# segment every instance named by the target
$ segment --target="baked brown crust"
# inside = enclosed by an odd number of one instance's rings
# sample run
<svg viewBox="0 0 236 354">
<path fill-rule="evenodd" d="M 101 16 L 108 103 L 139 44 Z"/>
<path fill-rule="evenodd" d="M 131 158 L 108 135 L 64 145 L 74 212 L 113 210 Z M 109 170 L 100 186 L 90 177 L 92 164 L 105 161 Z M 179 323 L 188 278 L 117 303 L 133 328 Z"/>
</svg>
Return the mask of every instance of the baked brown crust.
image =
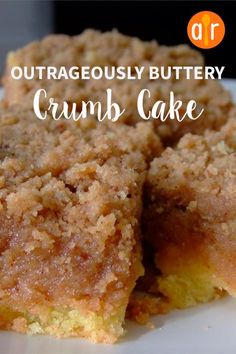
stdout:
<svg viewBox="0 0 236 354">
<path fill-rule="evenodd" d="M 143 103 L 146 110 L 150 109 L 157 100 L 162 100 L 168 104 L 170 91 L 175 93 L 176 98 L 183 101 L 183 112 L 185 109 L 188 101 L 192 99 L 197 100 L 198 108 L 196 114 L 205 109 L 199 120 L 193 121 L 187 118 L 180 123 L 176 120 L 167 119 L 165 123 L 155 120 L 154 122 L 157 132 L 162 138 L 166 144 L 173 144 L 182 136 L 188 132 L 197 133 L 203 133 L 206 128 L 217 130 L 227 120 L 232 104 L 230 94 L 215 80 L 188 80 L 181 76 L 179 80 L 172 79 L 168 80 L 163 79 L 150 81 L 148 75 L 148 66 L 152 65 L 161 66 L 200 66 L 204 64 L 203 57 L 187 45 L 168 47 L 161 45 L 154 41 L 144 42 L 136 38 L 125 36 L 115 31 L 103 33 L 93 30 L 87 30 L 80 35 L 73 37 L 62 35 L 51 35 L 40 41 L 34 42 L 21 49 L 8 55 L 6 74 L 4 80 L 6 99 L 9 105 L 16 103 L 32 108 L 34 95 L 37 89 L 43 88 L 47 91 L 48 97 L 53 97 L 57 101 L 77 102 L 78 106 L 82 100 L 100 101 L 106 107 L 106 88 L 112 88 L 114 101 L 120 104 L 121 108 L 126 110 L 119 122 L 125 122 L 132 125 L 141 120 L 137 110 L 137 98 L 140 91 L 145 88 L 150 89 L 151 97 Z M 34 80 L 15 80 L 11 78 L 10 71 L 13 66 L 38 66 L 36 65 L 61 67 L 84 66 L 133 66 L 137 65 L 146 67 L 141 80 L 112 80 L 95 80 L 91 79 L 86 81 L 74 80 Z M 44 110 L 49 104 L 42 98 L 41 106 Z"/>
<path fill-rule="evenodd" d="M 145 237 L 156 251 L 155 259 L 156 267 L 162 272 L 149 289 L 153 292 L 164 294 L 175 307 L 185 307 L 194 305 L 199 302 L 204 302 L 219 296 L 223 289 L 232 295 L 236 295 L 236 263 L 235 259 L 236 249 L 236 168 L 236 119 L 232 118 L 218 133 L 207 132 L 202 136 L 188 134 L 182 138 L 175 149 L 167 148 L 160 157 L 153 160 L 147 177 L 145 224 Z"/>
<path fill-rule="evenodd" d="M 54 121 L 50 118 L 42 122 L 36 119 L 33 113 L 16 107 L 0 113 L 0 255 L 0 294 L 1 326 L 23 332 L 36 333 L 47 333 L 59 336 L 84 336 L 96 342 L 114 342 L 123 332 L 122 326 L 129 297 L 137 279 L 143 271 L 141 263 L 139 220 L 142 207 L 142 187 L 145 176 L 146 162 L 154 152 L 160 149 L 160 142 L 152 130 L 152 126 L 143 123 L 134 128 L 125 126 L 105 125 L 95 121 L 77 123 L 70 121 Z"/>
</svg>

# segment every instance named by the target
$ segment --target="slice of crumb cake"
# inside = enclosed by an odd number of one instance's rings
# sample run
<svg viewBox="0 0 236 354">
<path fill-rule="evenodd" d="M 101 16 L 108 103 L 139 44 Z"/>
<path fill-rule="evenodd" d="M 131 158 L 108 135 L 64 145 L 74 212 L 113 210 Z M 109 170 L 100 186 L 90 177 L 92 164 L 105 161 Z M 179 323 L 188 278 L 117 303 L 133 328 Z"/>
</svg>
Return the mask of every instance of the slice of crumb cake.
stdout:
<svg viewBox="0 0 236 354">
<path fill-rule="evenodd" d="M 1 327 L 31 334 L 44 333 L 61 337 L 74 336 L 83 336 L 95 342 L 113 343 L 124 332 L 123 323 L 128 299 L 137 279 L 143 272 L 141 260 L 139 220 L 142 207 L 142 187 L 145 175 L 146 161 L 154 152 L 160 150 L 160 144 L 150 125 L 142 123 L 136 127 L 96 124 L 95 121 L 83 122 L 79 125 L 70 121 L 37 120 L 32 112 L 15 109 L 8 111 L 1 111 L 0 116 L 0 302 L 0 319 Z"/>
<path fill-rule="evenodd" d="M 175 119 L 167 119 L 164 123 L 158 119 L 154 121 L 157 132 L 166 144 L 173 144 L 182 136 L 188 132 L 201 133 L 206 129 L 218 129 L 227 120 L 232 104 L 230 95 L 217 80 L 187 79 L 180 73 L 179 81 L 173 77 L 167 80 L 160 78 L 156 80 L 149 80 L 149 66 L 163 67 L 174 66 L 201 66 L 205 63 L 201 54 L 186 45 L 181 45 L 169 47 L 159 44 L 155 41 L 145 42 L 137 38 L 125 36 L 115 31 L 103 33 L 93 30 L 87 30 L 80 35 L 72 37 L 64 35 L 55 35 L 49 36 L 40 41 L 34 42 L 8 55 L 6 73 L 4 81 L 6 99 L 10 105 L 14 103 L 20 103 L 32 108 L 34 95 L 37 89 L 46 89 L 48 97 L 52 97 L 58 102 L 66 101 L 70 103 L 74 102 L 79 106 L 81 102 L 90 100 L 94 102 L 99 101 L 106 108 L 106 92 L 108 88 L 112 89 L 113 98 L 125 111 L 119 121 L 131 124 L 141 121 L 137 108 L 137 97 L 142 89 L 148 89 L 151 95 L 150 99 L 145 98 L 144 108 L 147 113 L 157 100 L 163 100 L 168 106 L 170 91 L 174 92 L 176 99 L 183 101 L 183 112 L 185 111 L 187 103 L 193 99 L 197 102 L 198 110 L 193 113 L 195 117 L 204 109 L 203 113 L 199 119 L 194 121 L 187 118 L 180 123 Z M 65 68 L 86 66 L 90 68 L 100 66 L 145 67 L 140 80 L 121 80 L 117 79 L 109 80 L 102 78 L 98 80 L 93 79 L 87 80 L 65 79 L 57 80 L 44 78 L 40 81 L 37 76 L 31 80 L 24 79 L 14 80 L 11 76 L 11 69 L 15 66 L 25 67 L 29 69 L 33 66 Z M 48 108 L 48 101 L 43 98 L 40 103 L 42 109 Z"/>
<path fill-rule="evenodd" d="M 159 273 L 148 287 L 150 292 L 164 295 L 173 308 L 185 308 L 199 303 L 208 301 L 221 295 L 226 290 L 230 295 L 236 296 L 236 154 L 236 119 L 231 119 L 218 133 L 206 132 L 203 137 L 189 134 L 182 138 L 175 149 L 167 148 L 160 157 L 153 160 L 148 174 L 146 190 L 146 208 L 144 220 L 144 229 L 146 240 L 155 251 L 155 264 Z"/>
</svg>

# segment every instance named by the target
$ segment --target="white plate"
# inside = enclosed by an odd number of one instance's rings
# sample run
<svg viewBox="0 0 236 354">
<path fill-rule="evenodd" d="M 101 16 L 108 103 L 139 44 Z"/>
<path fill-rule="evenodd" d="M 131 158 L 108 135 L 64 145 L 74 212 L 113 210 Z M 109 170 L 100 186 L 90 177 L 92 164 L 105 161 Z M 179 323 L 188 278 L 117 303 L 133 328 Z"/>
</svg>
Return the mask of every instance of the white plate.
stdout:
<svg viewBox="0 0 236 354">
<path fill-rule="evenodd" d="M 140 326 L 133 323 L 127 323 L 128 334 L 115 345 L 98 345 L 92 344 L 85 340 L 79 339 L 68 339 L 60 340 L 45 336 L 40 336 L 30 337 L 23 335 L 10 332 L 0 332 L 0 354 L 109 354 L 125 354 L 129 353 L 134 354 L 236 354 L 236 344 L 235 340 L 236 332 L 236 300 L 229 298 L 225 298 L 218 301 L 200 306 L 189 310 L 175 311 L 167 315 L 156 316 L 152 321 L 157 328 L 150 330 L 144 326 Z M 224 80 L 224 84 L 232 93 L 236 102 L 236 80 Z"/>
</svg>

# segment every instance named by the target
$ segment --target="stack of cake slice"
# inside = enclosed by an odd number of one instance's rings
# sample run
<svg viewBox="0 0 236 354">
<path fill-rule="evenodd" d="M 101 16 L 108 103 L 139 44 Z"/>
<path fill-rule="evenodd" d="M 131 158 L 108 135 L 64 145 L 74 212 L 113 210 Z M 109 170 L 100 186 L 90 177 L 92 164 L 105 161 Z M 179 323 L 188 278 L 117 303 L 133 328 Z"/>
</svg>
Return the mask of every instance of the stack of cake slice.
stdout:
<svg viewBox="0 0 236 354">
<path fill-rule="evenodd" d="M 222 294 L 223 290 L 235 294 L 235 193 L 235 121 L 233 117 L 233 104 L 229 94 L 216 80 L 164 80 L 150 81 L 146 71 L 141 81 L 93 80 L 84 82 L 73 80 L 12 80 L 11 71 L 12 66 L 63 66 L 144 65 L 146 69 L 151 65 L 203 65 L 203 57 L 187 46 L 166 47 L 124 36 L 114 31 L 106 33 L 89 30 L 77 37 L 51 36 L 8 55 L 5 83 L 5 96 L 0 114 L 0 318 L 0 328 L 35 334 L 47 333 L 61 337 L 82 336 L 96 342 L 112 343 L 123 334 L 126 309 L 130 302 L 129 315 L 138 320 L 143 309 L 153 313 L 166 309 L 186 307 L 210 300 Z M 37 119 L 32 110 L 34 95 L 37 89 L 44 88 L 50 97 L 70 103 L 84 99 L 104 101 L 107 87 L 112 88 L 116 101 L 127 111 L 120 123 L 102 123 L 92 119 L 77 122 L 65 120 L 55 121 L 49 115 L 43 122 Z M 140 123 L 136 107 L 137 95 L 142 88 L 148 88 L 154 99 L 166 100 L 171 90 L 186 104 L 193 97 L 204 110 L 203 116 L 197 121 L 185 120 L 181 123 L 171 120 Z M 155 296 L 137 300 L 131 293 L 141 276 L 144 291 Z M 149 264 L 144 270 L 141 257 L 151 250 L 153 275 L 149 273 Z M 46 102 L 41 100 L 41 109 L 45 109 Z M 173 146 L 163 150 L 168 144 Z"/>
</svg>

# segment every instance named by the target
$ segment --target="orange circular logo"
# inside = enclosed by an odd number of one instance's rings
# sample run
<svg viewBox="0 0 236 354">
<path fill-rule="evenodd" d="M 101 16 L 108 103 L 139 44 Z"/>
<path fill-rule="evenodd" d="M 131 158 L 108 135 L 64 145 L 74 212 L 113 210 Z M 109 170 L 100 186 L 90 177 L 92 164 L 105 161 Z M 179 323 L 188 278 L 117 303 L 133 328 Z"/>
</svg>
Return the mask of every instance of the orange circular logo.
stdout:
<svg viewBox="0 0 236 354">
<path fill-rule="evenodd" d="M 201 11 L 194 15 L 190 20 L 188 24 L 187 29 L 188 36 L 191 42 L 196 46 L 203 49 L 208 49 L 216 47 L 223 39 L 225 34 L 225 26 L 223 21 L 221 17 L 215 13 L 210 11 Z"/>
</svg>

